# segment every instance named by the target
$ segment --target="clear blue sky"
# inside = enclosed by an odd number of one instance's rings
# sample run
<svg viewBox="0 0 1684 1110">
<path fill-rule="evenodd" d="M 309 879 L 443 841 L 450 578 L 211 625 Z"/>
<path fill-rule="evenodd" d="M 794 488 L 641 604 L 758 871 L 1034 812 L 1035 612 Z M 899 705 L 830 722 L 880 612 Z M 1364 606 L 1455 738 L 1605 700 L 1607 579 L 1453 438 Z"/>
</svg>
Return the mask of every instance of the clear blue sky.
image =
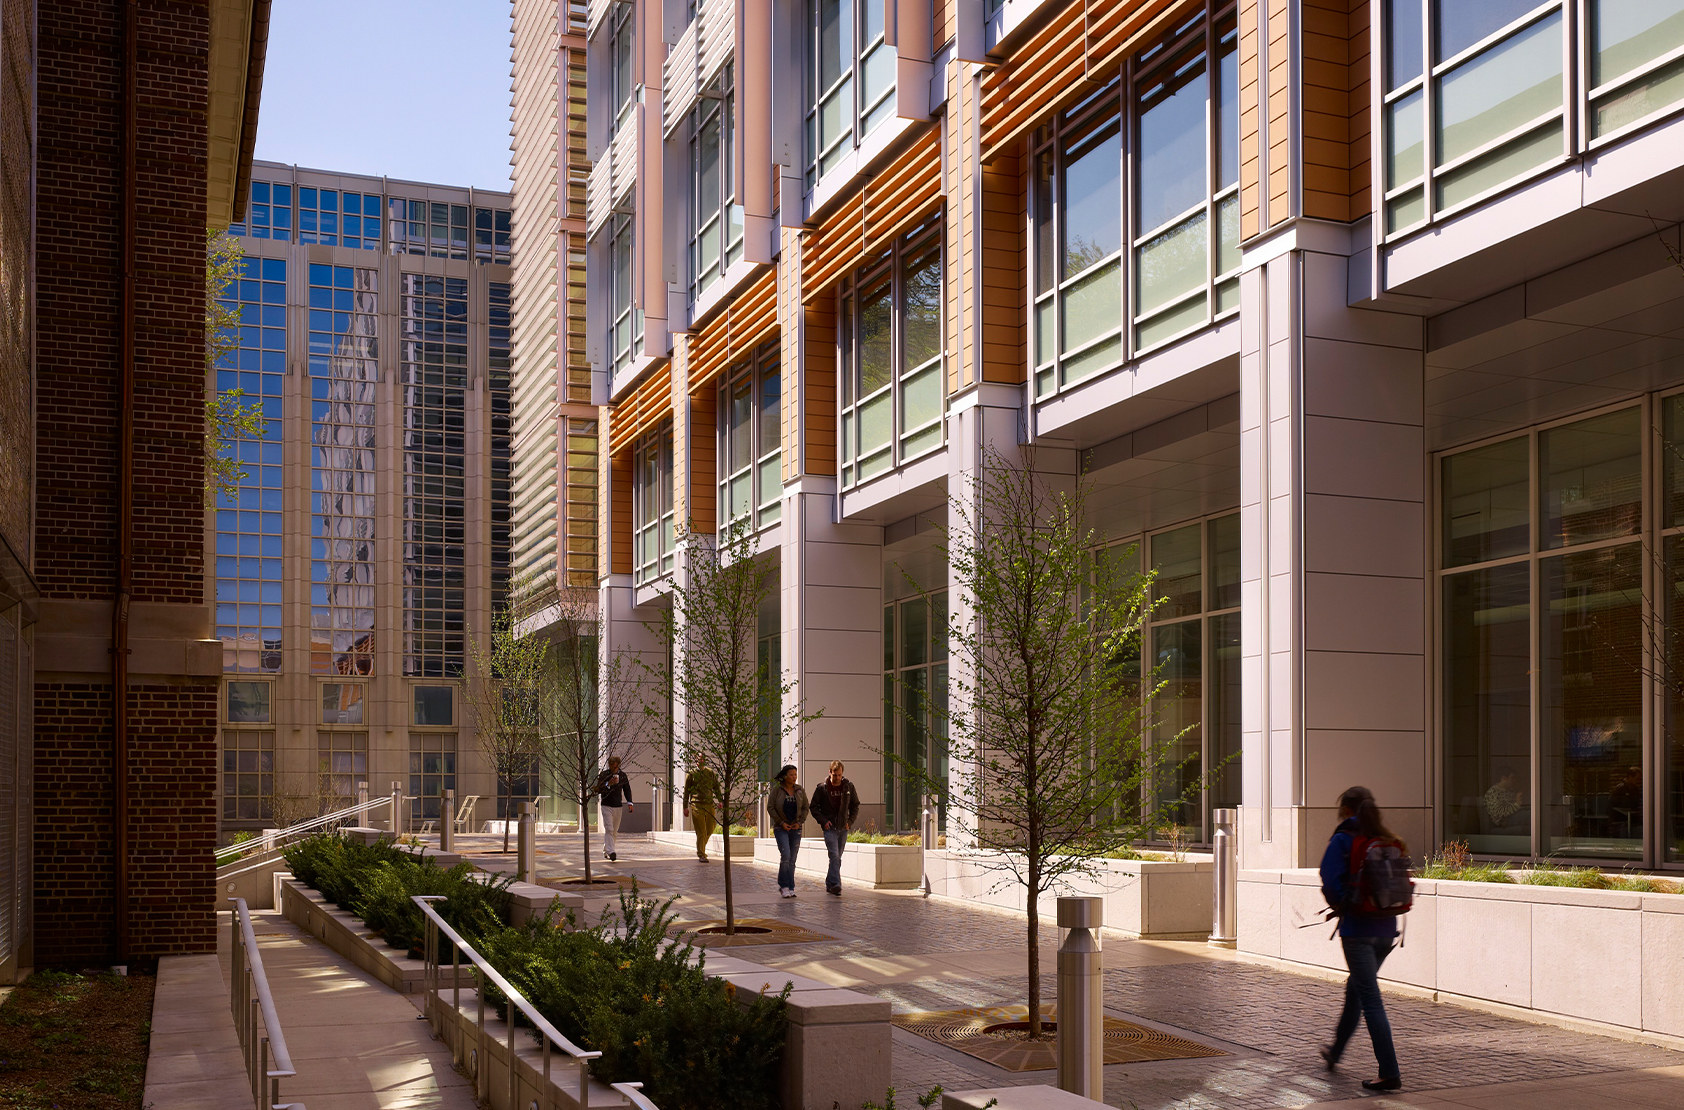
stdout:
<svg viewBox="0 0 1684 1110">
<path fill-rule="evenodd" d="M 508 0 L 278 0 L 273 4 L 255 157 L 327 170 L 501 190 L 509 189 L 510 26 Z"/>
</svg>

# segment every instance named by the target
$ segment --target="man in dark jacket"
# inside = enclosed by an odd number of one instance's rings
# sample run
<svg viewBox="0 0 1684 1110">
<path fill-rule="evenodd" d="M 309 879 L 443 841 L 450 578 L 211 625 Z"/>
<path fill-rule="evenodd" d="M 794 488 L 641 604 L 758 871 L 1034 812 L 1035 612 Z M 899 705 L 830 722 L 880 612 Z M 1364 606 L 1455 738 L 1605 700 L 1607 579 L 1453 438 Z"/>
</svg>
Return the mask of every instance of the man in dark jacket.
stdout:
<svg viewBox="0 0 1684 1110">
<path fill-rule="evenodd" d="M 617 860 L 617 848 L 616 835 L 620 826 L 623 813 L 633 811 L 632 790 L 629 778 L 621 769 L 621 759 L 614 755 L 608 759 L 608 767 L 599 774 L 596 787 L 600 800 L 600 812 L 606 858 L 611 861 Z"/>
<path fill-rule="evenodd" d="M 860 804 L 855 786 L 843 776 L 844 766 L 840 761 L 832 761 L 827 779 L 816 788 L 812 796 L 810 812 L 821 826 L 829 859 L 826 881 L 826 891 L 835 896 L 841 895 L 840 870 L 847 834 L 857 817 Z"/>
</svg>

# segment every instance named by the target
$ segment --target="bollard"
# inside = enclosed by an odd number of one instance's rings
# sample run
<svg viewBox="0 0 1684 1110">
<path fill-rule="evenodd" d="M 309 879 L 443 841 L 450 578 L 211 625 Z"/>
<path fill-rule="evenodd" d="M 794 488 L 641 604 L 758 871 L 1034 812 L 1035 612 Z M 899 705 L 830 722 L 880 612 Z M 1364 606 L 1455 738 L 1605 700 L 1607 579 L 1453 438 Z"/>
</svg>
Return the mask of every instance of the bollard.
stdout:
<svg viewBox="0 0 1684 1110">
<path fill-rule="evenodd" d="M 360 781 L 357 783 L 358 793 L 359 816 L 366 820 L 368 812 L 369 788 L 369 784 L 365 781 Z"/>
<path fill-rule="evenodd" d="M 920 824 L 923 880 L 922 891 L 925 896 L 932 894 L 932 885 L 929 874 L 927 854 L 936 848 L 938 836 L 937 799 L 934 794 L 926 793 L 923 797 L 923 806 Z"/>
<path fill-rule="evenodd" d="M 390 815 L 391 827 L 394 837 L 402 836 L 403 832 L 402 791 L 400 782 L 396 780 L 392 781 L 391 797 L 391 811 Z"/>
<path fill-rule="evenodd" d="M 444 853 L 453 851 L 455 815 L 455 797 L 453 788 L 448 788 L 443 791 L 440 816 L 440 841 L 439 850 Z"/>
<path fill-rule="evenodd" d="M 1215 830 L 1213 837 L 1213 927 L 1207 943 L 1213 947 L 1235 948 L 1237 939 L 1237 838 L 1236 833 L 1237 809 L 1219 808 L 1212 811 Z"/>
<path fill-rule="evenodd" d="M 758 839 L 769 839 L 772 835 L 769 812 L 767 808 L 773 783 L 757 783 L 757 791 L 758 797 L 756 834 Z M 724 836 L 730 836 L 729 817 L 729 811 L 727 806 L 726 825 L 721 831 Z"/>
<path fill-rule="evenodd" d="M 662 779 L 653 779 L 651 793 L 651 833 L 658 833 L 663 831 L 663 808 L 665 784 Z"/>
<path fill-rule="evenodd" d="M 1102 922 L 1102 899 L 1095 896 L 1060 896 L 1057 901 L 1057 925 L 1069 930 L 1057 954 L 1057 1012 L 1056 1027 L 1058 1088 L 1097 1101 L 1103 1098 L 1103 1033 L 1101 948 L 1097 932 Z"/>
<path fill-rule="evenodd" d="M 517 872 L 520 882 L 536 883 L 535 849 L 535 817 L 533 804 L 529 802 L 520 802 L 517 842 Z"/>
</svg>

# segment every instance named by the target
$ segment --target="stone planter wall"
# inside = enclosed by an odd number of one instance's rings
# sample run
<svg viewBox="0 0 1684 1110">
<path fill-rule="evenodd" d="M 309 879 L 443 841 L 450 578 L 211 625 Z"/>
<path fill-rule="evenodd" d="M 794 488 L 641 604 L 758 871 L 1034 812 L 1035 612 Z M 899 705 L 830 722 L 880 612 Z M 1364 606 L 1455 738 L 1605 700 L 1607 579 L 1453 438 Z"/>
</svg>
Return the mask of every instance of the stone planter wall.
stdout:
<svg viewBox="0 0 1684 1110">
<path fill-rule="evenodd" d="M 653 832 L 645 835 L 656 842 L 681 847 L 693 852 L 695 844 L 695 832 L 688 830 Z M 755 853 L 755 838 L 751 836 L 731 836 L 731 854 L 733 862 L 752 859 Z M 718 859 L 723 853 L 722 834 L 714 833 L 709 840 L 708 852 L 710 859 Z"/>
<path fill-rule="evenodd" d="M 1673 1036 L 1684 1034 L 1684 896 L 1553 887 L 1418 879 L 1413 910 L 1402 920 L 1403 943 L 1384 964 L 1383 979 L 1463 997 L 1501 1003 L 1548 1014 Z M 1238 948 L 1245 952 L 1343 971 L 1342 949 L 1319 918 L 1325 906 L 1316 870 L 1240 872 Z"/>
<path fill-rule="evenodd" d="M 1195 939 L 1209 936 L 1212 923 L 1213 865 L 1208 855 L 1189 853 L 1183 861 L 1098 860 L 1093 875 L 1071 874 L 1041 895 L 1038 911 L 1044 923 L 1056 923 L 1057 898 L 1061 895 L 1099 896 L 1103 899 L 1104 927 L 1147 938 Z M 1023 912 L 1027 893 L 1011 874 L 998 866 L 1002 853 L 949 848 L 930 851 L 926 864 L 933 894 Z"/>
<path fill-rule="evenodd" d="M 922 849 L 914 846 L 856 843 L 845 844 L 841 872 L 844 883 L 878 889 L 913 889 L 921 886 L 923 875 Z M 822 838 L 802 838 L 796 861 L 797 873 L 822 881 L 828 870 L 828 853 Z M 755 861 L 775 868 L 781 863 L 776 839 L 754 841 Z"/>
</svg>

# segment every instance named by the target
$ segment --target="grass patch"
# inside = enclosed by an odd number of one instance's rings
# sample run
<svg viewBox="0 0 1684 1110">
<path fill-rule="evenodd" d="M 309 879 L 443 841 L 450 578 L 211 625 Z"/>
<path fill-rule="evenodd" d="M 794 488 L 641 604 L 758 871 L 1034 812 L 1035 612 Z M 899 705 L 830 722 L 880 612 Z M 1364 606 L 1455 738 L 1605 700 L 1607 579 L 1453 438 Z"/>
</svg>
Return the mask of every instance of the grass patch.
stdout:
<svg viewBox="0 0 1684 1110">
<path fill-rule="evenodd" d="M 76 973 L 44 969 L 11 991 L 0 1011 L 0 1109 L 21 1110 L 74 1107 L 90 1110 L 139 1110 L 142 1104 L 155 979 L 149 975 L 120 976 L 104 972 Z"/>
<path fill-rule="evenodd" d="M 1453 841 L 1447 843 L 1427 858 L 1417 873 L 1419 878 L 1511 884 L 1516 881 L 1507 863 L 1474 861 L 1465 842 Z"/>
</svg>

